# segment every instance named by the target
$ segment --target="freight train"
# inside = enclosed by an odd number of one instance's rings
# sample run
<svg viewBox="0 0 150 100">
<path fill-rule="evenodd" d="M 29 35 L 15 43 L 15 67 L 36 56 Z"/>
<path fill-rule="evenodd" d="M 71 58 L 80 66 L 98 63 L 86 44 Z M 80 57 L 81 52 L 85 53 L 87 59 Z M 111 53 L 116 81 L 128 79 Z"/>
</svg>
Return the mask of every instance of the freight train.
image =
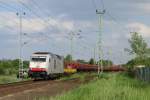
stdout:
<svg viewBox="0 0 150 100">
<path fill-rule="evenodd" d="M 90 71 L 97 71 L 98 69 L 98 65 L 87 64 L 83 64 L 76 62 L 65 62 L 65 64 L 66 68 L 64 69 L 76 69 L 76 71 L 85 71 L 83 72 Z M 107 66 L 103 68 L 103 71 L 108 72 L 115 72 L 122 71 L 126 71 L 126 68 L 123 67 L 119 65 L 113 65 L 111 66 Z M 100 69 L 101 71 L 101 68 Z"/>
<path fill-rule="evenodd" d="M 97 65 L 86 64 L 82 64 L 77 62 L 64 62 L 64 57 L 59 55 L 54 54 L 49 52 L 35 52 L 37 53 L 33 53 L 30 59 L 29 70 L 28 75 L 29 73 L 29 77 L 36 79 L 38 78 L 47 79 L 57 77 L 64 74 L 65 73 L 76 73 L 78 71 L 97 71 L 98 67 Z M 122 67 L 118 66 L 110 66 L 112 67 L 108 67 L 104 68 L 104 71 L 122 71 L 126 70 Z"/>
</svg>

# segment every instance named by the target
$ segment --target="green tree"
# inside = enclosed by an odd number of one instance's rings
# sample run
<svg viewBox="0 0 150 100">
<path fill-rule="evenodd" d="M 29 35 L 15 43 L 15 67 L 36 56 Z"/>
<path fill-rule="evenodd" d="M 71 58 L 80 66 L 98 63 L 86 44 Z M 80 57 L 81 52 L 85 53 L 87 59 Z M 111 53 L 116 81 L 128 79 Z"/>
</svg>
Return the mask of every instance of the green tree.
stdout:
<svg viewBox="0 0 150 100">
<path fill-rule="evenodd" d="M 23 61 L 24 68 L 29 68 L 29 61 Z"/>
<path fill-rule="evenodd" d="M 89 61 L 89 64 L 95 64 L 95 62 L 93 58 L 92 57 Z"/>
<path fill-rule="evenodd" d="M 136 57 L 137 58 L 144 59 L 149 56 L 150 52 L 150 49 L 149 49 L 147 44 L 141 35 L 138 34 L 140 33 L 135 32 L 131 34 L 131 39 L 128 40 L 130 44 L 131 49 L 124 49 L 129 52 L 129 54 L 135 55 Z"/>
<path fill-rule="evenodd" d="M 0 60 L 0 74 L 4 75 L 8 75 L 17 74 L 18 73 L 19 65 L 19 59 L 12 60 L 8 60 L 4 59 L 2 60 Z M 24 61 L 24 68 L 28 68 L 29 66 L 29 61 Z"/>
<path fill-rule="evenodd" d="M 88 62 L 84 60 L 80 59 L 79 59 L 77 60 L 76 61 L 83 64 L 88 64 Z"/>
<path fill-rule="evenodd" d="M 68 54 L 65 58 L 65 61 L 67 61 L 71 62 L 72 60 L 72 55 Z"/>
<path fill-rule="evenodd" d="M 108 66 L 112 66 L 113 64 L 113 62 L 109 60 L 103 60 L 102 59 L 103 65 L 104 67 Z M 99 61 L 100 63 L 101 61 L 101 60 Z"/>
<path fill-rule="evenodd" d="M 125 51 L 130 52 L 128 53 L 135 56 L 135 58 L 127 62 L 127 64 L 126 64 L 129 70 L 131 70 L 135 67 L 133 66 L 142 65 L 150 66 L 149 59 L 150 61 L 150 47 L 149 49 L 147 44 L 141 35 L 138 34 L 140 33 L 135 32 L 131 34 L 131 38 L 128 40 L 130 44 L 130 48 L 132 49 L 125 49 Z"/>
</svg>

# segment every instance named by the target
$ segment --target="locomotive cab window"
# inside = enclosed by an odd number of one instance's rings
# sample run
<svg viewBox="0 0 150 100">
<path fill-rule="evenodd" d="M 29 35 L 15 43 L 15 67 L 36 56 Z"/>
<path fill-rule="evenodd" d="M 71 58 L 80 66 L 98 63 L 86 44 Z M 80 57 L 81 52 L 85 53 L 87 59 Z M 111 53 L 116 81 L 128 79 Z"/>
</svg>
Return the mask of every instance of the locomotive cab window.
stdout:
<svg viewBox="0 0 150 100">
<path fill-rule="evenodd" d="M 31 61 L 36 62 L 46 62 L 46 58 L 42 57 L 33 57 L 32 56 Z"/>
</svg>

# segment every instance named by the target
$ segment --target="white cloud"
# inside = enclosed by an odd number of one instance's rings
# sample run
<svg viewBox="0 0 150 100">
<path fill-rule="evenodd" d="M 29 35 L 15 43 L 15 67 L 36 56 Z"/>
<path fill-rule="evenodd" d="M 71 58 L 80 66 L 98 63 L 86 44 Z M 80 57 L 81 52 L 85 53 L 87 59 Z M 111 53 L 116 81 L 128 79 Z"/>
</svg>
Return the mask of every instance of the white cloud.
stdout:
<svg viewBox="0 0 150 100">
<path fill-rule="evenodd" d="M 136 5 L 134 6 L 136 7 L 143 12 L 150 13 L 150 5 L 149 7 L 150 3 L 139 3 Z"/>
<path fill-rule="evenodd" d="M 59 30 L 59 33 L 53 33 L 53 36 L 51 37 L 56 37 L 55 40 L 61 42 L 62 40 L 63 42 L 66 35 L 67 37 L 67 33 L 71 32 L 72 31 L 77 32 L 78 30 L 82 30 L 81 34 L 84 34 L 86 30 L 88 33 L 88 30 L 92 30 L 95 26 L 94 22 L 90 21 L 81 21 L 83 20 L 77 21 L 69 20 L 55 19 L 51 19 L 51 22 L 50 20 L 49 24 L 54 26 L 55 27 Z"/>
<path fill-rule="evenodd" d="M 146 25 L 147 24 L 137 23 L 130 23 L 129 25 L 128 23 L 128 28 L 129 28 L 133 31 L 139 32 L 142 36 L 146 38 L 150 38 L 150 26 Z"/>
<path fill-rule="evenodd" d="M 69 31 L 73 29 L 74 27 L 74 22 L 72 21 L 66 20 L 54 19 L 50 18 L 48 23 L 45 23 L 42 19 L 38 18 L 29 18 L 31 19 L 27 18 L 29 19 L 25 18 L 25 20 L 23 17 L 22 22 L 23 31 L 31 33 L 36 32 L 41 32 L 45 31 L 49 26 L 49 29 L 55 28 L 56 30 L 63 31 Z M 11 27 L 15 29 L 17 31 L 18 31 L 19 25 L 19 17 L 13 12 L 0 12 L 0 17 L 1 15 L 0 19 L 1 25 L 0 23 L 0 28 L 3 28 L 5 26 Z M 46 17 L 45 19 L 47 19 Z"/>
<path fill-rule="evenodd" d="M 49 18 L 49 22 L 48 23 L 49 25 L 54 27 L 58 29 L 58 30 L 65 31 L 63 30 L 69 31 L 73 29 L 74 27 L 74 22 L 70 20 L 62 20 L 56 17 L 55 19 L 53 18 Z"/>
<path fill-rule="evenodd" d="M 39 18 L 36 18 L 32 19 L 24 19 L 23 22 L 23 30 L 28 32 L 32 32 L 30 33 L 35 32 L 39 32 L 44 31 L 47 27 L 44 22 L 40 19 Z"/>
<path fill-rule="evenodd" d="M 66 36 L 66 35 L 68 32 L 81 29 L 82 30 L 83 28 L 83 32 L 85 30 L 90 30 L 94 28 L 95 26 L 95 22 L 91 21 L 75 21 L 67 19 L 62 19 L 58 17 L 53 18 L 49 18 L 45 17 L 45 21 L 47 18 L 47 23 L 45 23 L 42 19 L 36 18 L 31 18 L 23 17 L 22 22 L 22 26 L 24 34 L 25 33 L 41 33 L 49 32 L 45 34 L 48 34 L 53 37 L 56 41 L 62 41 L 65 39 L 62 37 Z M 17 13 L 11 12 L 0 12 L 0 15 L 3 15 L 0 18 L 0 22 L 3 24 L 0 24 L 0 29 L 6 30 L 7 32 L 7 27 L 4 26 L 7 26 L 13 29 L 6 33 L 4 34 L 17 34 L 19 30 L 19 17 L 15 14 Z M 58 34 L 59 36 L 58 38 L 57 36 Z M 56 39 L 55 37 L 56 36 Z"/>
<path fill-rule="evenodd" d="M 0 28 L 4 28 L 5 27 L 5 28 L 10 27 L 14 29 L 15 30 L 10 30 L 13 31 L 18 31 L 19 29 L 19 18 L 15 13 L 11 12 L 0 12 L 0 15 L 3 17 L 0 17 L 0 23 L 1 21 Z M 22 21 L 23 31 L 31 33 L 29 32 L 33 33 L 31 32 L 38 32 L 42 31 L 47 27 L 43 25 L 46 23 L 42 22 L 42 21 L 41 19 L 35 18 L 33 19 L 23 19 Z M 7 27 L 6 27 L 5 26 L 7 26 Z"/>
<path fill-rule="evenodd" d="M 72 30 L 74 28 L 74 24 L 71 20 L 71 22 L 67 21 L 66 22 L 62 22 L 62 26 L 66 29 L 68 30 Z"/>
</svg>

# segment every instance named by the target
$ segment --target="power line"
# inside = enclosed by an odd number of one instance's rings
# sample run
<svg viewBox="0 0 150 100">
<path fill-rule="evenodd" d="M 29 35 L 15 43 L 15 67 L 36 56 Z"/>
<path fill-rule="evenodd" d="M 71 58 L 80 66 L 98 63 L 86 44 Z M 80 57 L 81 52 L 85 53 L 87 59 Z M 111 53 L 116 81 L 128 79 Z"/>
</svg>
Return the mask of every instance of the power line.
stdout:
<svg viewBox="0 0 150 100">
<path fill-rule="evenodd" d="M 44 22 L 44 23 L 40 23 L 43 24 L 44 26 L 46 26 L 47 29 L 50 31 L 52 30 L 49 27 L 50 24 L 49 24 L 49 21 L 45 20 L 39 15 L 29 7 L 26 4 L 19 0 L 17 1 L 27 9 L 34 14 L 36 17 L 38 17 L 39 19 L 41 19 L 42 22 Z M 51 27 L 54 27 L 54 30 L 56 27 L 53 26 L 52 24 Z M 44 24 L 44 23 L 46 23 Z"/>
<path fill-rule="evenodd" d="M 118 22 L 117 19 L 110 14 L 108 10 L 106 14 L 117 24 L 118 24 L 118 27 L 119 25 L 122 29 L 124 32 L 129 32 L 131 31 L 124 29 L 126 28 L 121 27 L 122 26 L 123 26 L 122 23 Z"/>
<path fill-rule="evenodd" d="M 92 2 L 92 6 L 93 4 L 94 9 L 97 9 L 97 6 L 95 0 L 91 0 Z"/>
<path fill-rule="evenodd" d="M 29 7 L 26 4 L 19 0 L 17 1 L 24 6 L 26 8 L 31 12 L 37 17 L 42 20 L 41 21 L 43 21 L 44 23 L 41 23 L 45 26 L 50 30 L 47 21 L 45 20 L 35 12 Z M 45 23 L 45 24 L 44 24 Z"/>
<path fill-rule="evenodd" d="M 46 35 L 44 33 L 40 32 L 42 33 L 36 33 L 39 34 L 38 37 L 38 38 L 34 36 L 30 36 L 28 33 L 24 33 L 23 35 L 28 38 L 32 40 L 26 41 L 26 43 L 30 43 L 28 42 L 32 43 L 31 42 L 36 40 L 36 41 L 40 42 L 38 41 L 42 42 L 41 41 L 49 39 L 50 38 L 45 37 L 41 38 L 43 37 L 40 37 L 44 35 L 42 34 Z M 41 36 L 39 36 L 40 34 Z M 32 34 L 33 34 L 33 33 L 32 32 Z"/>
<path fill-rule="evenodd" d="M 103 9 L 105 9 L 104 1 L 102 0 L 101 0 L 102 8 Z"/>
<path fill-rule="evenodd" d="M 86 50 L 90 50 L 90 54 L 92 50 L 91 50 L 91 48 L 89 47 L 89 44 L 86 43 L 86 40 L 85 41 L 83 41 L 83 38 L 77 38 L 77 39 L 81 40 L 81 41 L 79 41 L 77 40 L 78 43 L 77 43 L 77 47 L 78 49 L 76 49 L 82 51 L 81 48 L 85 50 L 86 49 Z M 81 53 L 83 55 L 85 53 L 88 54 L 88 53 L 85 52 L 84 53 Z M 82 42 L 81 41 L 82 41 Z M 80 48 L 80 49 L 79 49 Z M 93 54 L 93 53 L 92 53 Z M 85 55 L 84 55 L 85 56 Z M 87 55 L 86 55 L 87 56 Z"/>
<path fill-rule="evenodd" d="M 55 19 L 51 16 L 52 15 L 47 12 L 44 11 L 46 10 L 41 9 L 41 8 L 38 3 L 34 0 L 31 0 L 32 5 L 36 6 L 37 10 L 38 11 L 42 12 L 40 13 L 46 15 L 48 18 L 50 18 L 48 17 Z M 51 24 L 50 21 L 51 23 L 51 20 L 47 20 L 49 21 L 45 21 L 49 24 Z M 55 28 L 52 24 L 51 26 L 52 27 L 55 29 L 56 27 Z"/>
<path fill-rule="evenodd" d="M 38 5 L 37 4 L 37 3 L 34 2 L 34 4 Z M 36 7 L 41 8 L 39 6 Z"/>
<path fill-rule="evenodd" d="M 0 5 L 1 3 L 4 7 L 5 8 L 10 11 L 17 11 L 18 9 L 4 2 L 0 1 Z M 12 9 L 7 8 L 10 7 Z"/>
<path fill-rule="evenodd" d="M 6 9 L 10 11 L 14 11 L 15 10 L 16 12 L 17 9 L 12 6 L 11 5 L 9 9 L 8 6 L 9 8 L 9 5 L 1 1 L 0 0 L 0 4 L 2 4 L 0 7 Z M 8 17 L 6 16 L 0 15 L 1 16 L 4 18 Z M 10 21 L 12 21 L 17 24 L 18 24 L 18 23 L 12 20 Z"/>
<path fill-rule="evenodd" d="M 29 41 L 25 41 L 24 44 L 25 45 L 30 44 L 28 43 L 33 43 L 34 42 L 40 44 L 38 42 L 40 41 L 41 44 L 42 42 L 50 40 L 50 38 L 53 39 L 52 37 L 48 37 L 46 36 L 45 35 L 43 32 L 40 32 L 37 34 L 42 35 L 40 36 L 37 36 L 41 38 L 38 38 L 38 40 L 35 36 L 31 36 L 26 33 L 24 33 L 24 37 L 25 36 L 29 38 Z M 63 48 L 58 47 L 55 43 L 56 42 L 50 42 L 50 44 L 54 49 L 55 47 L 55 50 L 65 51 L 65 49 Z M 46 37 L 42 38 L 41 37 L 41 36 L 44 36 L 43 35 Z M 30 40 L 31 38 L 31 42 Z"/>
<path fill-rule="evenodd" d="M 49 13 L 48 13 L 41 9 L 41 8 L 35 0 L 31 0 L 32 4 L 33 4 L 37 7 L 40 12 L 46 14 L 44 15 L 50 16 Z"/>
<path fill-rule="evenodd" d="M 106 15 L 107 15 L 117 24 L 119 25 L 117 26 L 121 26 L 119 27 L 124 26 L 119 22 L 118 22 L 116 18 L 111 15 L 108 10 L 107 11 Z M 96 3 L 95 0 L 92 0 L 92 4 L 95 9 L 97 9 Z M 104 0 L 100 0 L 102 5 L 102 8 L 105 9 L 105 7 Z M 122 27 L 123 31 L 127 32 L 131 32 L 128 30 L 128 31 L 123 28 Z"/>
<path fill-rule="evenodd" d="M 15 12 L 19 10 L 15 8 L 16 7 L 11 6 L 4 2 L 0 1 L 0 4 L 2 4 L 1 7 L 10 11 L 15 11 Z M 10 20 L 14 22 L 12 23 L 18 24 L 18 22 L 14 21 L 12 19 Z M 6 16 L 4 16 L 0 15 L 4 18 L 8 17 Z M 26 20 L 30 22 L 32 21 L 28 20 Z"/>
<path fill-rule="evenodd" d="M 92 49 L 89 47 L 88 47 L 89 45 L 87 47 L 83 45 L 83 41 L 82 43 L 80 42 L 79 42 L 77 47 L 78 49 L 77 50 L 78 50 L 80 49 L 78 48 L 84 47 L 82 48 L 89 48 L 87 49 L 90 50 Z M 72 36 L 70 37 L 66 37 L 66 38 L 71 40 L 71 42 L 74 37 L 75 39 L 75 35 L 79 34 L 77 33 L 78 34 L 75 33 L 71 33 L 74 34 L 72 38 Z M 72 55 L 72 50 L 73 48 L 72 47 L 73 43 L 71 43 L 71 53 Z M 80 39 L 80 34 L 78 38 L 77 36 L 76 39 Z M 78 53 L 76 51 L 73 52 Z M 86 52 L 80 54 L 82 54 L 82 55 Z M 80 50 L 80 52 L 81 51 L 83 50 Z M 75 42 L 74 44 L 76 44 Z M 76 47 L 76 46 L 75 45 L 75 47 Z"/>
<path fill-rule="evenodd" d="M 92 6 L 93 4 L 94 9 L 98 9 L 99 7 L 98 8 L 97 4 L 95 0 L 91 0 L 92 2 Z M 102 0 L 100 0 L 102 10 L 103 9 L 105 9 L 104 1 Z"/>
</svg>

